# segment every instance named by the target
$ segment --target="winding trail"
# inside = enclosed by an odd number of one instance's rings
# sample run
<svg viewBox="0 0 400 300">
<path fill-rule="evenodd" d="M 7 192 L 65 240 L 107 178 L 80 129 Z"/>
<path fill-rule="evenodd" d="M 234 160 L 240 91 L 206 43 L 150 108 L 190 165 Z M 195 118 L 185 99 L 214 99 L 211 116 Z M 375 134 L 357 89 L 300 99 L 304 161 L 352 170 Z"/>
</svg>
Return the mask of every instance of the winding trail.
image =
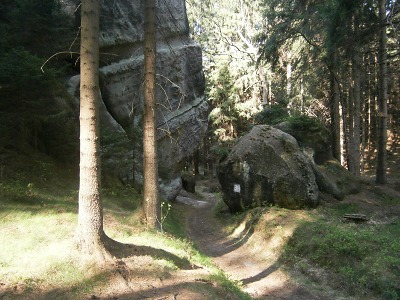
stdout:
<svg viewBox="0 0 400 300">
<path fill-rule="evenodd" d="M 228 236 L 221 230 L 222 226 L 217 219 L 213 216 L 212 209 L 215 205 L 217 200 L 213 194 L 209 193 L 203 193 L 207 201 L 202 201 L 185 197 L 180 197 L 180 202 L 187 206 L 187 224 L 190 237 L 196 245 L 202 252 L 211 257 L 215 264 L 233 279 L 242 283 L 242 289 L 256 299 L 296 299 L 303 300 L 322 299 L 312 295 L 308 291 L 294 283 L 292 279 L 282 270 L 277 262 L 277 258 L 268 251 L 263 251 L 263 245 L 256 245 L 252 240 L 252 231 L 245 229 L 234 235 Z"/>
</svg>

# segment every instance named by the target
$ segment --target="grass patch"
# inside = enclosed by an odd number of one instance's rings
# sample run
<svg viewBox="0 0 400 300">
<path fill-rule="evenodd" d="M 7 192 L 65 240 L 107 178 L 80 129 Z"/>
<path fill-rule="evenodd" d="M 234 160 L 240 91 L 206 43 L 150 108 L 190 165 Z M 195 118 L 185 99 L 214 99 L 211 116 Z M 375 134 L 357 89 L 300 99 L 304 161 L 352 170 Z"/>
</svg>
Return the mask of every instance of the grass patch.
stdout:
<svg viewBox="0 0 400 300">
<path fill-rule="evenodd" d="M 51 189 L 41 188 L 34 184 L 26 184 L 27 180 L 21 179 L 13 181 L 3 181 L 0 186 L 1 201 L 0 206 L 0 277 L 3 283 L 25 293 L 35 289 L 57 287 L 61 285 L 65 287 L 70 287 L 85 279 L 84 271 L 77 267 L 74 250 L 73 239 L 74 231 L 77 220 L 77 206 L 76 193 L 67 188 L 54 194 Z"/>
<path fill-rule="evenodd" d="M 224 272 L 220 271 L 219 271 L 215 273 L 211 275 L 210 274 L 209 280 L 215 282 L 220 286 L 227 292 L 235 295 L 240 299 L 245 300 L 249 300 L 253 299 L 251 296 L 241 291 L 241 288 L 242 282 L 233 280 L 227 276 Z"/>
<path fill-rule="evenodd" d="M 182 217 L 184 214 L 183 208 L 179 206 L 172 204 L 168 212 L 168 214 L 163 225 L 165 232 L 176 237 L 180 239 L 186 239 L 187 237 L 186 231 L 185 228 L 186 228 L 185 219 Z"/>
<path fill-rule="evenodd" d="M 330 285 L 337 289 L 344 289 L 348 294 L 359 296 L 375 295 L 376 299 L 400 299 L 400 239 L 400 220 L 392 224 L 378 225 L 367 224 L 359 225 L 349 223 L 331 222 L 322 219 L 318 219 L 312 222 L 306 221 L 298 227 L 285 247 L 281 260 L 287 265 L 298 269 L 309 276 L 311 271 L 316 268 L 321 270 L 328 276 Z M 349 207 L 339 206 L 340 213 L 353 211 Z"/>
<path fill-rule="evenodd" d="M 6 293 L 0 295 L 5 299 L 11 298 L 32 299 L 85 299 L 95 291 L 108 286 L 115 275 L 115 270 L 99 269 L 91 265 L 82 265 L 74 243 L 74 236 L 77 223 L 78 200 L 77 179 L 77 172 L 58 167 L 48 161 L 44 162 L 36 160 L 29 166 L 19 162 L 17 169 L 13 174 L 9 168 L 0 185 L 0 288 L 6 289 Z M 214 267 L 210 258 L 197 251 L 191 242 L 187 240 L 182 209 L 178 206 L 171 205 L 163 224 L 164 234 L 147 230 L 141 221 L 141 206 L 142 196 L 130 187 L 119 187 L 115 189 L 104 189 L 102 194 L 104 210 L 104 227 L 107 235 L 121 242 L 132 244 L 142 249 L 149 249 L 149 253 L 144 256 L 144 265 L 139 267 L 132 261 L 132 270 L 137 276 L 151 279 L 166 278 L 176 271 L 182 268 L 186 270 L 193 266 L 203 266 L 209 270 L 209 280 L 217 284 L 218 289 L 213 285 L 204 285 L 205 294 L 213 295 L 222 291 L 222 295 L 235 294 L 234 299 L 245 299 L 239 289 L 235 289 L 235 283 L 230 284 L 228 278 L 219 270 Z M 220 294 L 216 299 L 226 298 Z"/>
<path fill-rule="evenodd" d="M 382 203 L 384 203 L 386 205 L 399 205 L 400 203 L 400 198 L 398 197 L 392 197 L 388 195 L 382 195 L 381 198 Z"/>
<path fill-rule="evenodd" d="M 228 208 L 223 200 L 222 195 L 223 194 L 219 193 L 215 195 L 217 201 L 215 205 L 212 210 L 213 216 L 217 218 L 223 226 L 224 232 L 228 235 L 232 234 L 239 227 L 243 226 L 247 228 L 255 225 L 259 218 L 261 209 L 257 208 L 250 210 L 233 214 L 230 213 Z"/>
<path fill-rule="evenodd" d="M 221 193 L 216 193 L 215 196 L 217 200 L 216 204 L 213 208 L 212 211 L 214 216 L 216 217 L 220 217 L 228 212 L 229 210 L 227 206 L 223 200 L 222 195 Z"/>
</svg>

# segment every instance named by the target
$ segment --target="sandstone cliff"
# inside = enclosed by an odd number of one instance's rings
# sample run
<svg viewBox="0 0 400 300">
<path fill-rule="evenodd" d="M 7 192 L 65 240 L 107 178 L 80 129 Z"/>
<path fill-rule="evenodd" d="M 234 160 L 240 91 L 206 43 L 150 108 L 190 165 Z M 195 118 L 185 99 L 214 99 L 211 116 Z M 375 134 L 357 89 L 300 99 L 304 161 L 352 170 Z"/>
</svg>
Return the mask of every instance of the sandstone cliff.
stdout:
<svg viewBox="0 0 400 300">
<path fill-rule="evenodd" d="M 199 145 L 207 127 L 207 118 L 208 108 L 204 95 L 205 82 L 202 70 L 202 56 L 200 47 L 189 37 L 189 28 L 184 0 L 167 0 L 158 2 L 157 63 L 157 79 L 158 85 L 156 97 L 158 104 L 157 116 L 159 165 L 160 176 L 166 179 L 173 179 L 179 173 L 181 164 Z M 102 0 L 102 6 L 100 35 L 101 55 L 100 81 L 102 98 L 102 120 L 107 132 L 122 134 L 129 139 L 121 155 L 110 156 L 108 163 L 125 160 L 126 164 L 118 169 L 118 177 L 124 180 L 129 179 L 132 173 L 132 162 L 130 158 L 135 157 L 133 167 L 138 178 L 140 173 L 142 160 L 141 149 L 141 128 L 143 104 L 142 92 L 143 88 L 143 23 L 144 1 L 136 0 L 124 0 L 108 1 Z M 79 16 L 78 1 L 64 1 L 70 14 L 74 14 L 78 24 Z M 79 83 L 76 77 L 70 80 L 70 93 L 78 95 Z"/>
</svg>

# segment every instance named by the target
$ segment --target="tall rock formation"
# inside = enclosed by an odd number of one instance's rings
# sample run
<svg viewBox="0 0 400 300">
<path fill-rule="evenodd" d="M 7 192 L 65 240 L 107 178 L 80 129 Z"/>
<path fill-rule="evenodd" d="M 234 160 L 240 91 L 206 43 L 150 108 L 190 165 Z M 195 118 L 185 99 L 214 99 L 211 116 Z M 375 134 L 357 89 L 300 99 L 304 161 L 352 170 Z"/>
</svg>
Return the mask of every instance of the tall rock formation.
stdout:
<svg viewBox="0 0 400 300">
<path fill-rule="evenodd" d="M 189 36 L 189 27 L 184 0 L 158 1 L 157 62 L 157 113 L 159 168 L 160 176 L 165 179 L 174 179 L 180 171 L 181 164 L 199 145 L 207 127 L 208 106 L 204 96 L 205 83 L 202 68 L 202 59 L 201 48 Z M 132 165 L 137 177 L 140 173 L 142 160 L 141 147 L 141 134 L 143 103 L 143 24 L 144 0 L 119 0 L 111 1 L 101 0 L 100 36 L 101 54 L 100 82 L 103 105 L 103 126 L 108 135 L 121 134 L 129 138 L 129 142 L 124 143 L 122 153 L 109 153 L 109 163 L 124 160 L 127 164 L 117 170 L 121 179 L 125 180 L 132 175 Z M 66 9 L 79 20 L 79 1 L 66 0 Z M 77 77 L 70 80 L 70 93 L 78 94 Z M 128 161 L 134 156 L 134 163 Z"/>
</svg>

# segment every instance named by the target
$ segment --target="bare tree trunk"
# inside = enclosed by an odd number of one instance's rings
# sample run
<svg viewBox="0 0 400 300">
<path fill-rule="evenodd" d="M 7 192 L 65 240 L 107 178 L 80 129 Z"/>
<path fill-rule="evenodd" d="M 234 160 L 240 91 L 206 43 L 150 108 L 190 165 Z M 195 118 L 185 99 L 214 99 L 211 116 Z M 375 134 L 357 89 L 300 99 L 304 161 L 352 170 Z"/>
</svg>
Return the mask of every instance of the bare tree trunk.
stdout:
<svg viewBox="0 0 400 300">
<path fill-rule="evenodd" d="M 371 62 L 371 54 L 366 54 L 364 59 L 365 73 L 366 75 L 365 79 L 364 98 L 365 100 L 362 105 L 363 124 L 362 129 L 362 155 L 361 172 L 364 173 L 367 169 L 369 161 L 370 152 L 371 144 L 371 137 L 372 125 L 371 120 L 372 106 L 373 89 L 374 83 L 373 76 L 374 68 Z"/>
<path fill-rule="evenodd" d="M 145 34 L 144 51 L 145 67 L 144 84 L 144 120 L 143 147 L 144 197 L 144 213 L 147 225 L 151 228 L 161 229 L 160 218 L 160 209 L 158 185 L 158 171 L 156 131 L 156 109 L 155 90 L 156 78 L 155 74 L 156 46 L 156 0 L 147 0 L 145 5 L 145 20 L 144 27 Z"/>
<path fill-rule="evenodd" d="M 353 150 L 354 150 L 354 79 L 353 81 L 350 74 L 350 76 L 348 79 L 348 95 L 347 108 L 348 116 L 347 114 L 348 126 L 348 136 L 347 141 L 348 139 L 347 149 L 346 154 L 347 152 L 347 162 L 348 170 L 352 173 L 354 173 L 355 166 L 354 165 L 355 157 L 354 159 L 355 154 Z M 351 70 L 350 73 L 351 74 Z"/>
<path fill-rule="evenodd" d="M 193 169 L 194 175 L 199 175 L 200 173 L 199 167 L 200 163 L 200 150 L 198 149 L 196 149 L 193 154 Z"/>
<path fill-rule="evenodd" d="M 286 68 L 286 81 L 287 79 L 286 86 L 286 91 L 288 104 L 287 105 L 289 115 L 292 115 L 293 106 L 292 99 L 292 72 L 291 57 L 291 53 L 289 52 L 288 56 L 288 60 Z"/>
<path fill-rule="evenodd" d="M 377 72 L 378 68 L 378 64 L 376 55 L 371 53 L 369 56 L 370 73 L 369 88 L 369 95 L 370 95 L 368 103 L 369 103 L 368 108 L 368 126 L 369 124 L 368 131 L 367 141 L 368 153 L 368 160 L 371 161 L 375 151 L 378 133 L 377 106 L 377 100 L 378 96 L 377 92 L 378 80 L 378 76 Z M 369 167 L 371 171 L 372 166 L 370 162 Z"/>
<path fill-rule="evenodd" d="M 339 84 L 335 75 L 332 70 L 331 75 L 330 90 L 331 88 L 330 103 L 330 107 L 331 129 L 332 153 L 334 158 L 341 162 L 341 157 L 340 128 L 340 109 L 339 111 L 340 97 Z M 335 61 L 336 59 L 335 54 L 332 54 L 332 60 L 336 66 Z"/>
<path fill-rule="evenodd" d="M 360 165 L 360 172 L 363 173 L 365 172 L 366 154 L 368 151 L 367 144 L 368 128 L 369 130 L 368 115 L 370 95 L 370 79 L 369 70 L 370 68 L 368 55 L 365 55 L 363 62 L 364 70 L 364 74 L 367 74 L 364 79 L 365 85 L 363 92 L 363 97 L 364 101 L 361 102 L 361 117 L 362 115 L 361 123 L 362 121 L 361 132 Z"/>
<path fill-rule="evenodd" d="M 360 57 L 361 53 L 359 45 L 355 45 L 352 56 L 351 65 L 352 91 L 351 89 L 352 102 L 350 102 L 351 108 L 349 111 L 349 118 L 351 121 L 349 125 L 351 130 L 349 134 L 350 141 L 349 153 L 350 163 L 349 165 L 351 173 L 358 177 L 360 176 L 360 126 L 361 85 L 361 74 Z M 359 36 L 359 19 L 356 11 L 352 17 L 352 32 L 354 36 Z"/>
<path fill-rule="evenodd" d="M 268 91 L 267 80 L 264 67 L 265 66 L 261 65 L 259 67 L 259 75 L 261 80 L 262 96 L 262 100 L 261 104 L 264 106 L 268 104 Z"/>
<path fill-rule="evenodd" d="M 360 62 L 359 52 L 357 50 L 353 59 L 353 107 L 354 116 L 353 119 L 353 127 L 352 152 L 352 157 L 353 161 L 352 163 L 353 167 L 352 173 L 356 176 L 360 176 L 360 120 L 361 112 L 360 114 L 361 101 Z"/>
<path fill-rule="evenodd" d="M 340 93 L 340 100 L 341 122 L 341 142 L 340 140 L 341 146 L 341 159 L 342 165 L 348 168 L 348 152 L 349 146 L 347 117 L 348 115 L 348 95 L 344 95 L 344 93 Z M 344 84 L 343 90 L 348 90 L 348 89 Z"/>
<path fill-rule="evenodd" d="M 273 101 L 272 85 L 272 81 L 270 78 L 268 81 L 268 93 L 269 103 L 270 107 L 275 104 Z"/>
<path fill-rule="evenodd" d="M 386 17 L 385 0 L 379 0 L 379 15 L 380 23 L 379 46 L 379 100 L 378 98 L 379 106 L 378 117 L 379 121 L 378 130 L 377 164 L 376 175 L 376 182 L 380 184 L 385 184 L 387 181 L 387 176 L 386 172 L 387 168 L 387 153 L 386 149 L 387 139 L 387 56 L 386 39 L 387 41 L 386 32 Z"/>
<path fill-rule="evenodd" d="M 109 257 L 103 243 L 106 238 L 103 228 L 103 213 L 101 199 L 101 191 L 100 182 L 101 178 L 100 165 L 99 120 L 99 111 L 98 106 L 100 94 L 99 89 L 99 24 L 100 6 L 98 0 L 83 0 L 81 7 L 81 46 L 80 63 L 81 69 L 80 92 L 80 171 L 79 194 L 79 204 L 78 225 L 76 234 L 77 240 L 77 245 L 84 254 L 95 255 L 97 259 L 104 259 Z"/>
<path fill-rule="evenodd" d="M 0 184 L 3 180 L 3 176 L 5 167 L 4 162 L 4 155 L 1 155 L 0 158 Z"/>
</svg>

